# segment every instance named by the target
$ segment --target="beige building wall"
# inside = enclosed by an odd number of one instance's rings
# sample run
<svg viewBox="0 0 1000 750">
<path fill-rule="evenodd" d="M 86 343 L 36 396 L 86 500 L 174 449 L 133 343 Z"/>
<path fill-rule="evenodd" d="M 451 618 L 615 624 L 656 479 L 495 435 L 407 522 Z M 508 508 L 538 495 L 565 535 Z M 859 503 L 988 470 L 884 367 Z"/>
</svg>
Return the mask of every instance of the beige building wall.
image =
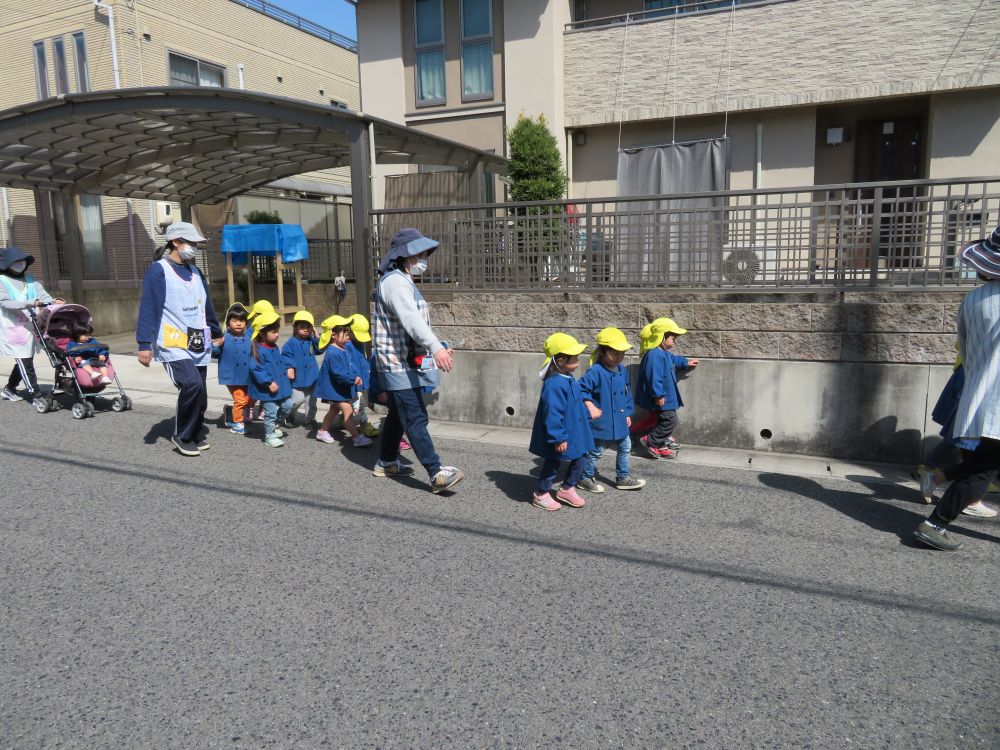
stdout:
<svg viewBox="0 0 1000 750">
<path fill-rule="evenodd" d="M 1000 173 L 1000 88 L 936 94 L 930 98 L 930 131 L 929 178 L 950 178 L 995 175 Z"/>
<path fill-rule="evenodd" d="M 106 0 L 114 8 L 120 87 L 161 87 L 169 84 L 168 55 L 173 52 L 225 68 L 225 86 L 239 89 L 241 64 L 245 89 L 330 105 L 333 100 L 360 109 L 357 54 L 228 0 Z M 65 40 L 70 93 L 79 92 L 71 33 L 84 32 L 90 90 L 115 89 L 108 13 L 95 9 L 92 0 L 38 0 L 30 4 L 1 0 L 0 48 L 4 49 L 5 81 L 0 90 L 0 110 L 38 99 L 32 44 L 45 41 L 50 96 L 57 94 L 51 40 L 59 36 Z M 153 204 L 143 199 L 134 201 L 132 231 L 128 231 L 130 208 L 123 198 L 101 198 L 104 239 L 110 259 L 130 255 L 133 243 L 142 257 L 148 256 L 147 248 L 163 240 L 152 223 Z M 36 225 L 34 195 L 29 191 L 11 189 L 6 191 L 11 215 L 2 239 L 17 242 L 36 254 L 43 252 Z M 305 174 L 306 179 L 349 187 L 350 170 L 340 169 Z M 131 261 L 114 271 L 119 275 L 131 276 Z"/>
<path fill-rule="evenodd" d="M 975 0 L 837 0 L 795 0 L 742 7 L 736 11 L 683 16 L 635 23 L 629 26 L 623 76 L 619 76 L 626 31 L 624 24 L 567 33 L 564 42 L 566 127 L 606 124 L 622 119 L 628 121 L 795 106 L 1000 85 L 1000 58 L 995 54 L 996 30 L 1000 25 L 1000 3 Z M 672 72 L 669 63 L 675 35 L 677 67 Z"/>
</svg>

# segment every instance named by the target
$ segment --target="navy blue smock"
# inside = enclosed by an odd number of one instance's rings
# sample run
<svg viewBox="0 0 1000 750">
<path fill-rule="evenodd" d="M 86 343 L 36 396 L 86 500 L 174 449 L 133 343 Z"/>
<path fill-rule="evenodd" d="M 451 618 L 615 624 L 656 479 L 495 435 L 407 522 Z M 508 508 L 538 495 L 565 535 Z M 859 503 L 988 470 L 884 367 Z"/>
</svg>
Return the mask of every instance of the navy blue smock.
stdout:
<svg viewBox="0 0 1000 750">
<path fill-rule="evenodd" d="M 574 460 L 593 450 L 595 446 L 591 431 L 589 415 L 584 405 L 580 385 L 572 376 L 554 373 L 547 376 L 543 384 L 533 426 L 529 451 L 534 454 L 547 459 Z M 566 452 L 557 453 L 554 446 L 564 441 L 568 443 Z"/>
<path fill-rule="evenodd" d="M 676 370 L 688 370 L 688 359 L 660 348 L 655 348 L 646 353 L 642 358 L 635 396 L 635 402 L 640 406 L 650 411 L 675 410 L 684 405 L 678 389 Z M 662 396 L 665 400 L 664 405 L 657 405 L 656 400 Z"/>
<path fill-rule="evenodd" d="M 318 379 L 319 371 L 319 366 L 315 358 L 318 353 L 318 338 L 314 337 L 303 339 L 294 335 L 286 341 L 281 350 L 282 355 L 287 367 L 294 369 L 295 375 L 291 385 L 296 389 L 303 389 L 314 385 Z"/>
<path fill-rule="evenodd" d="M 359 376 L 350 352 L 331 343 L 327 348 L 313 394 L 318 398 L 325 401 L 342 402 L 353 402 L 357 389 L 355 379 Z"/>
<path fill-rule="evenodd" d="M 248 392 L 251 399 L 263 401 L 283 401 L 290 398 L 292 390 L 290 381 L 287 376 L 287 367 L 279 350 L 275 347 L 257 342 L 254 346 L 256 357 L 251 354 L 251 362 L 249 374 Z M 269 386 L 272 382 L 278 385 L 277 393 L 270 393 Z"/>
<path fill-rule="evenodd" d="M 224 334 L 222 345 L 212 346 L 212 357 L 218 359 L 218 382 L 223 385 L 242 386 L 247 386 L 249 382 L 249 374 L 252 340 L 250 335 L 235 336 L 228 331 Z"/>
<path fill-rule="evenodd" d="M 601 416 L 591 420 L 590 426 L 594 439 L 610 441 L 619 441 L 629 436 L 629 427 L 626 419 L 634 414 L 634 406 L 627 371 L 621 364 L 617 365 L 615 370 L 610 370 L 599 362 L 589 368 L 579 382 L 584 401 L 589 400 L 602 411 Z"/>
</svg>

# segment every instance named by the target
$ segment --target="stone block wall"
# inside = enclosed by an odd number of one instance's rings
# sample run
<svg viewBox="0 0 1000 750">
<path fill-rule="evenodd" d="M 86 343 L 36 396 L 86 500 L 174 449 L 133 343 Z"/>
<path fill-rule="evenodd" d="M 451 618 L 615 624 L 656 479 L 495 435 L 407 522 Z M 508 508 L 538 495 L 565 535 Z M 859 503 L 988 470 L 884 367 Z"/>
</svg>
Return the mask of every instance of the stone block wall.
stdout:
<svg viewBox="0 0 1000 750">
<path fill-rule="evenodd" d="M 681 16 L 629 24 L 625 46 L 625 24 L 570 32 L 564 35 L 564 79 L 565 125 L 569 127 L 762 109 L 1000 85 L 1000 60 L 992 52 L 995 34 L 990 31 L 1000 25 L 1000 3 L 975 0 L 793 0 L 738 8 L 734 14 L 723 12 Z M 671 71 L 670 58 L 679 62 Z"/>
<path fill-rule="evenodd" d="M 690 332 L 679 340 L 678 351 L 702 358 L 904 364 L 950 364 L 955 360 L 956 314 L 964 292 L 872 292 L 777 294 L 661 293 L 633 294 L 429 294 L 435 331 L 461 350 L 538 352 L 548 334 L 561 329 L 591 344 L 601 327 L 618 326 L 636 343 L 641 327 L 656 317 L 671 317 Z"/>
</svg>

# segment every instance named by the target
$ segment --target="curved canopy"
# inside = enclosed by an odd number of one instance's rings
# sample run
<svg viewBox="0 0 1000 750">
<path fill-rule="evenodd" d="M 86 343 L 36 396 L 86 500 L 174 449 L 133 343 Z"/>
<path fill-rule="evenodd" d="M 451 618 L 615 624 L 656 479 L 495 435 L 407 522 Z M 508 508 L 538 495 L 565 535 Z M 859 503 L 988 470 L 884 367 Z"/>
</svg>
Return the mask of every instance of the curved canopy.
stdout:
<svg viewBox="0 0 1000 750">
<path fill-rule="evenodd" d="M 349 166 L 351 144 L 372 127 L 377 164 L 429 164 L 471 169 L 481 164 L 486 171 L 506 173 L 506 158 L 360 113 L 261 93 L 207 87 L 121 89 L 63 96 L 0 111 L 0 186 L 176 201 L 190 204 L 218 202 L 260 186 L 306 172 Z"/>
</svg>

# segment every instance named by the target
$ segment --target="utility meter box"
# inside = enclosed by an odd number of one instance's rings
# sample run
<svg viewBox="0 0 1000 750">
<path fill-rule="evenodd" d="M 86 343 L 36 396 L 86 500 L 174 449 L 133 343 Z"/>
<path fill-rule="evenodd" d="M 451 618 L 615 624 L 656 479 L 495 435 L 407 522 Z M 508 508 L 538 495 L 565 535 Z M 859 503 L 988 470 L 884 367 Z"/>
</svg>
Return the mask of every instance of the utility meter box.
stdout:
<svg viewBox="0 0 1000 750">
<path fill-rule="evenodd" d="M 156 224 L 163 228 L 175 222 L 173 205 L 169 202 L 156 202 Z"/>
</svg>

